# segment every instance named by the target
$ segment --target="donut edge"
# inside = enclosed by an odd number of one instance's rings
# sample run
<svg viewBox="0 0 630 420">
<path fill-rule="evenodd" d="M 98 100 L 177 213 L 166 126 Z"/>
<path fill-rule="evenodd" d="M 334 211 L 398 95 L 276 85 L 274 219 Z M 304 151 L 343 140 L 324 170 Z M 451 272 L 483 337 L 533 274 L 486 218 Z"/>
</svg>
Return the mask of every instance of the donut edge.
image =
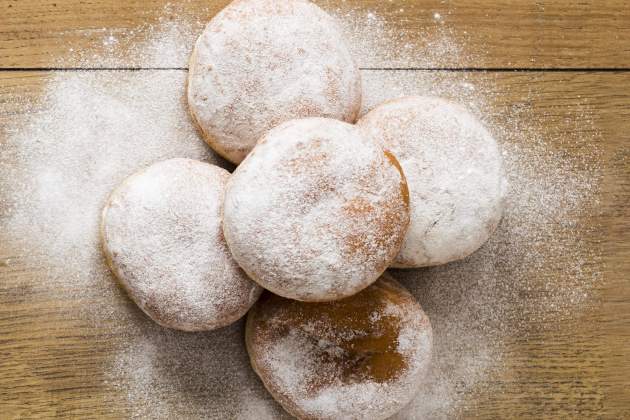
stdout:
<svg viewBox="0 0 630 420">
<path fill-rule="evenodd" d="M 195 42 L 188 61 L 188 73 L 187 80 L 185 84 L 185 96 L 189 113 L 192 121 L 203 141 L 214 151 L 220 156 L 238 167 L 252 151 L 258 143 L 273 127 L 260 135 L 258 141 L 248 150 L 241 152 L 238 149 L 234 150 L 228 150 L 215 138 L 204 129 L 197 116 L 194 103 L 191 99 L 190 86 L 195 75 L 194 69 L 197 67 L 197 54 L 198 44 L 207 28 L 216 17 L 229 7 L 233 6 L 238 1 L 234 1 L 227 5 L 213 16 L 198 37 Z M 347 114 L 343 114 L 338 118 L 330 118 L 353 125 L 357 123 L 361 115 L 362 106 L 364 97 L 363 90 L 363 76 L 355 58 L 352 53 L 347 40 L 337 18 L 329 13 L 318 5 L 309 1 L 295 0 L 306 4 L 326 16 L 345 45 L 349 55 L 352 66 L 352 70 L 354 74 L 353 89 L 356 88 L 356 94 L 352 101 L 348 101 L 348 107 Z M 293 118 L 279 123 L 276 127 L 294 119 L 317 118 L 328 118 L 320 115 L 309 115 L 298 118 Z M 245 0 L 237 0 L 241 3 Z"/>
<path fill-rule="evenodd" d="M 262 370 L 256 358 L 253 350 L 254 332 L 255 327 L 254 320 L 259 310 L 259 305 L 257 301 L 248 312 L 245 324 L 245 345 L 251 367 L 267 391 L 278 404 L 289 414 L 301 420 L 316 420 L 315 418 L 309 417 L 294 404 L 290 398 L 281 393 L 277 387 L 274 387 L 272 383 L 266 380 Z M 272 293 L 268 291 L 264 293 Z"/>
<path fill-rule="evenodd" d="M 426 263 L 417 263 L 408 259 L 403 259 L 399 251 L 389 268 L 395 269 L 404 270 L 439 266 L 463 260 L 472 255 L 485 245 L 496 232 L 505 214 L 505 204 L 507 197 L 507 178 L 505 164 L 501 156 L 501 176 L 499 181 L 501 185 L 501 195 L 499 200 L 500 213 L 496 220 L 492 220 L 487 231 L 487 236 L 485 240 L 480 243 L 478 247 L 467 252 L 460 253 L 459 256 L 447 259 L 434 260 Z M 386 100 L 376 105 L 366 113 L 360 117 L 356 124 L 362 130 L 362 121 L 366 119 L 372 113 L 388 106 L 403 102 L 421 99 L 435 99 L 460 109 L 470 114 L 472 114 L 468 109 L 459 103 L 443 97 L 435 95 L 404 95 L 399 97 Z M 489 133 L 499 149 L 499 155 L 501 150 L 499 144 L 495 138 Z M 483 123 L 479 121 L 483 128 L 487 129 Z"/>
<path fill-rule="evenodd" d="M 322 303 L 340 300 L 356 295 L 379 280 L 387 270 L 391 267 L 401 250 L 411 220 L 410 193 L 406 177 L 402 168 L 398 160 L 395 155 L 381 145 L 367 138 L 364 139 L 371 142 L 382 151 L 385 165 L 390 165 L 396 170 L 400 177 L 400 193 L 405 209 L 405 218 L 398 242 L 394 247 L 393 257 L 391 256 L 384 261 L 382 269 L 376 270 L 372 280 L 368 282 L 359 284 L 350 292 L 338 293 L 320 298 L 315 298 L 306 300 L 304 297 L 293 294 L 289 294 L 275 287 L 275 285 L 268 285 L 235 258 L 240 267 L 247 275 L 251 279 L 261 287 L 281 297 L 307 303 Z M 228 225 L 225 221 L 224 212 L 225 203 L 228 201 L 224 199 L 222 211 L 222 227 L 225 240 L 229 249 L 233 256 L 231 233 Z M 238 166 L 227 183 L 225 193 L 226 199 L 230 192 L 233 181 L 238 174 L 240 166 Z M 309 117 L 285 121 L 271 130 L 275 130 L 287 124 L 306 119 L 329 119 L 323 117 Z M 351 126 L 361 134 L 359 126 L 340 120 L 330 119 L 332 121 L 343 123 Z M 257 144 L 266 143 L 267 136 L 271 129 L 260 138 Z M 243 163 L 254 154 L 250 153 L 244 158 Z"/>
<path fill-rule="evenodd" d="M 122 288 L 128 297 L 148 318 L 162 327 L 178 331 L 189 332 L 203 332 L 212 331 L 229 326 L 236 322 L 245 316 L 248 312 L 257 302 L 264 290 L 255 282 L 257 287 L 255 291 L 256 297 L 251 305 L 244 311 L 239 311 L 240 315 L 236 318 L 230 317 L 230 321 L 213 323 L 211 326 L 207 325 L 204 327 L 190 327 L 170 324 L 163 321 L 159 315 L 151 313 L 146 307 L 144 303 L 135 298 L 132 287 L 122 274 L 113 261 L 113 257 L 107 245 L 108 233 L 107 235 L 106 220 L 108 211 L 111 207 L 113 197 L 125 186 L 136 178 L 142 175 L 155 165 L 174 160 L 184 160 L 211 166 L 213 166 L 229 174 L 229 171 L 216 165 L 200 160 L 185 158 L 173 158 L 154 162 L 128 176 L 113 189 L 106 200 L 101 211 L 101 219 L 99 225 L 99 239 L 101 250 L 107 265 L 116 281 Z M 246 275 L 248 274 L 243 270 Z"/>
<path fill-rule="evenodd" d="M 253 349 L 254 333 L 254 319 L 258 314 L 260 301 L 253 305 L 248 314 L 245 326 L 245 339 L 246 349 L 252 368 L 265 388 L 276 402 L 289 414 L 301 420 L 317 420 L 319 417 L 310 416 L 303 411 L 288 397 L 283 394 L 275 387 L 269 381 L 265 380 L 262 369 L 255 357 Z M 416 307 L 426 320 L 427 326 L 425 331 L 428 341 L 428 347 L 426 355 L 427 361 L 416 374 L 422 379 L 426 377 L 433 360 L 434 347 L 433 326 L 428 316 L 420 304 L 418 300 L 410 291 L 388 272 L 384 272 L 376 281 L 381 281 L 408 296 L 411 304 Z M 409 392 L 408 397 L 399 405 L 395 411 L 389 412 L 385 418 L 390 418 L 405 409 L 418 394 L 418 389 Z M 272 293 L 268 291 L 266 293 Z"/>
<path fill-rule="evenodd" d="M 202 140 L 217 154 L 224 159 L 235 165 L 239 165 L 244 159 L 244 157 L 240 159 L 233 156 L 234 152 L 231 152 L 222 147 L 220 143 L 204 129 L 198 118 L 193 100 L 191 99 L 190 86 L 193 82 L 192 80 L 194 76 L 194 69 L 197 63 L 196 59 L 197 51 L 197 43 L 201 37 L 201 34 L 195 43 L 189 59 L 188 64 L 189 71 L 185 85 L 185 90 L 184 94 L 186 99 L 188 112 L 194 125 Z"/>
</svg>

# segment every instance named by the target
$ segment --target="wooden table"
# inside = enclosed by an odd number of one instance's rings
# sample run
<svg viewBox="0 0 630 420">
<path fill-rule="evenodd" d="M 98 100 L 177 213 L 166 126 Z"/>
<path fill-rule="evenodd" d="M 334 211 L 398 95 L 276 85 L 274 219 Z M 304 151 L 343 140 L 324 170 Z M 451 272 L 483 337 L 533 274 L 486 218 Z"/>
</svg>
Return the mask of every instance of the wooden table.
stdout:
<svg viewBox="0 0 630 420">
<path fill-rule="evenodd" d="M 531 320 L 534 335 L 510 339 L 505 364 L 508 374 L 495 379 L 494 386 L 473 394 L 461 413 L 462 417 L 497 418 L 630 418 L 630 160 L 630 7 L 625 0 L 541 1 L 488 0 L 418 1 L 347 0 L 340 6 L 375 11 L 395 27 L 413 33 L 416 28 L 434 25 L 434 12 L 445 15 L 455 36 L 465 37 L 471 61 L 442 62 L 439 69 L 413 69 L 419 63 L 405 62 L 408 71 L 462 72 L 470 72 L 473 80 L 492 80 L 493 89 L 510 94 L 493 105 L 500 107 L 528 98 L 534 113 L 545 122 L 548 132 L 562 131 L 562 121 L 579 119 L 580 105 L 592 110 L 592 125 L 576 129 L 599 131 L 603 178 L 599 214 L 584 224 L 583 235 L 602 248 L 601 260 L 593 261 L 603 276 L 593 292 L 594 307 L 550 329 Z M 46 273 L 19 265 L 20 257 L 12 254 L 10 244 L 3 243 L 0 231 L 0 418 L 49 417 L 53 416 L 86 417 L 119 416 L 126 411 L 124 397 L 108 396 L 99 385 L 102 374 L 99 367 L 111 337 L 77 319 L 67 319 L 63 307 L 73 304 L 15 289 L 26 281 L 37 282 Z M 100 28 L 108 28 L 122 34 L 147 22 L 157 21 L 166 0 L 0 0 L 0 128 L 9 126 L 19 109 L 14 105 L 16 97 L 38 97 L 49 74 L 74 68 L 99 67 L 99 62 L 74 61 L 68 47 L 90 51 L 102 49 Z M 223 0 L 188 0 L 181 9 L 185 18 L 206 20 L 227 3 Z M 390 68 L 392 63 L 360 63 L 361 67 Z M 137 66 L 131 60 L 114 64 L 118 69 Z M 318 2 L 328 8 L 334 3 Z M 122 407 L 111 407 L 112 400 Z M 9 259 L 18 263 L 2 264 Z M 566 153 L 580 153 L 569 148 Z"/>
</svg>

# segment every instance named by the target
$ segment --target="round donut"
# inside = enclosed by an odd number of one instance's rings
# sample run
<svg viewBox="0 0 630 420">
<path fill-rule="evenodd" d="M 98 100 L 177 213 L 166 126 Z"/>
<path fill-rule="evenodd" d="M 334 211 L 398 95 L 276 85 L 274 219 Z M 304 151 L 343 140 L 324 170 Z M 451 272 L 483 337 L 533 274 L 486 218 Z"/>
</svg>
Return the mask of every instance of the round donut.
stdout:
<svg viewBox="0 0 630 420">
<path fill-rule="evenodd" d="M 382 104 L 362 118 L 358 124 L 365 136 L 379 143 L 398 158 L 410 186 L 411 218 L 410 226 L 401 250 L 394 263 L 394 267 L 407 268 L 438 265 L 461 259 L 472 253 L 485 243 L 496 228 L 502 216 L 506 186 L 501 153 L 496 142 L 479 120 L 461 106 L 439 98 L 431 97 L 407 97 Z"/>
<path fill-rule="evenodd" d="M 416 394 L 425 376 L 432 352 L 432 329 L 428 318 L 411 294 L 391 278 L 383 278 L 353 297 L 329 303 L 308 303 L 289 300 L 266 292 L 248 314 L 246 328 L 246 344 L 252 366 L 272 396 L 291 414 L 300 419 L 386 419 L 404 407 Z"/>
<path fill-rule="evenodd" d="M 206 142 L 218 153 L 231 162 L 239 164 L 266 131 L 288 120 L 309 117 L 327 117 L 355 123 L 361 104 L 361 80 L 359 71 L 335 21 L 316 5 L 304 0 L 238 0 L 231 3 L 211 20 L 196 43 L 189 63 L 188 100 L 190 111 Z"/>
<path fill-rule="evenodd" d="M 107 263 L 133 301 L 153 320 L 164 327 L 188 331 L 212 330 L 230 324 L 243 316 L 260 295 L 262 289 L 248 278 L 231 257 L 221 230 L 221 211 L 225 189 L 229 174 L 226 170 L 206 163 L 187 159 L 172 159 L 155 164 L 131 176 L 113 191 L 103 210 L 101 226 L 101 238 Z"/>
<path fill-rule="evenodd" d="M 268 132 L 254 150 L 236 170 L 228 183 L 224 206 L 224 235 L 235 259 L 254 281 L 278 295 L 303 301 L 329 301 L 353 295 L 371 284 L 382 274 L 398 253 L 409 222 L 408 191 L 405 179 L 395 158 L 375 143 L 363 137 L 355 126 L 332 119 L 311 118 L 289 121 Z"/>
</svg>

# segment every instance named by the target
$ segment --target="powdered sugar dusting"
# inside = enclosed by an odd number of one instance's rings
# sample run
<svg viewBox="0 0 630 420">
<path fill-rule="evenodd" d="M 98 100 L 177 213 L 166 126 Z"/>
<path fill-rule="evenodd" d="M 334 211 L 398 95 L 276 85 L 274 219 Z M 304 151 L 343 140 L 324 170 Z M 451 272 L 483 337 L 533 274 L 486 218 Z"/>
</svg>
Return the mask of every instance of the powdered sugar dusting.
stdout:
<svg viewBox="0 0 630 420">
<path fill-rule="evenodd" d="M 506 189 L 501 154 L 491 134 L 464 107 L 436 97 L 407 96 L 378 106 L 358 122 L 359 127 L 368 137 L 381 144 L 398 158 L 410 186 L 411 223 L 401 250 L 394 263 L 396 267 L 417 267 L 438 265 L 461 259 L 476 251 L 494 232 L 502 216 Z"/>
<path fill-rule="evenodd" d="M 213 18 L 196 43 L 190 61 L 188 96 L 190 108 L 205 138 L 223 156 L 235 163 L 241 162 L 265 132 L 281 123 L 295 118 L 326 117 L 354 123 L 360 109 L 361 95 L 360 74 L 335 22 L 314 4 L 300 0 L 249 0 L 233 2 Z"/>
<path fill-rule="evenodd" d="M 460 63 L 474 61 L 475 57 L 464 48 L 466 34 L 454 33 L 452 29 L 446 25 L 441 25 L 437 27 L 416 27 L 413 32 L 398 27 L 375 11 L 358 10 L 347 7 L 336 2 L 331 2 L 326 9 L 339 21 L 349 45 L 361 68 L 366 68 L 445 67 L 456 67 Z M 404 20 L 406 14 L 403 9 L 388 16 L 393 20 L 397 16 Z"/>
<path fill-rule="evenodd" d="M 185 2 L 178 3 L 166 3 L 157 19 L 132 29 L 110 28 L 98 28 L 82 31 L 89 35 L 101 34 L 102 41 L 85 49 L 68 48 L 69 61 L 75 66 L 94 68 L 116 68 L 121 67 L 130 68 L 183 68 L 187 67 L 191 52 L 195 41 L 207 23 L 204 17 L 213 15 L 210 7 L 196 7 L 195 12 L 199 14 L 192 15 Z M 68 64 L 62 56 L 56 65 L 63 67 Z"/>
<path fill-rule="evenodd" d="M 173 157 L 186 157 L 219 162 L 200 140 L 183 106 L 182 92 L 185 75 L 180 72 L 160 72 L 132 73 L 107 72 L 103 73 L 58 73 L 50 78 L 41 102 L 35 105 L 36 110 L 7 129 L 7 147 L 2 150 L 2 161 L 12 163 L 3 167 L 2 195 L 9 204 L 3 223 L 8 240 L 25 250 L 37 250 L 36 264 L 44 265 L 63 286 L 57 289 L 64 293 L 73 288 L 77 294 L 99 296 L 111 289 L 110 282 L 94 280 L 106 276 L 98 240 L 98 216 L 110 191 L 125 178 L 150 163 Z M 74 282 L 66 283 L 69 270 Z"/>
<path fill-rule="evenodd" d="M 262 289 L 249 279 L 232 258 L 222 233 L 222 204 L 229 173 L 222 168 L 190 159 L 169 159 L 155 164 L 133 175 L 116 188 L 108 200 L 103 212 L 101 233 L 108 262 L 133 299 L 151 317 L 162 326 L 190 331 L 210 330 L 228 325 L 242 317 L 258 298 Z"/>
<path fill-rule="evenodd" d="M 533 320 L 544 325 L 568 316 L 588 303 L 590 288 L 597 283 L 600 274 L 588 262 L 599 262 L 598 249 L 582 242 L 580 221 L 593 213 L 597 207 L 600 172 L 597 168 L 599 153 L 591 137 L 573 138 L 563 132 L 562 139 L 546 137 L 530 115 L 531 111 L 521 105 L 503 107 L 495 102 L 503 99 L 480 93 L 496 89 L 493 77 L 479 77 L 476 84 L 471 74 L 456 74 L 392 72 L 375 71 L 365 75 L 365 112 L 385 100 L 415 94 L 444 96 L 464 105 L 484 122 L 501 146 L 508 182 L 504 216 L 496 232 L 484 246 L 465 260 L 438 267 L 415 270 L 395 270 L 391 273 L 413 292 L 428 313 L 434 327 L 436 348 L 432 370 L 427 382 L 413 403 L 397 417 L 402 420 L 431 418 L 444 415 L 455 415 L 463 408 L 466 394 L 477 389 L 501 370 L 505 341 L 518 334 L 527 334 L 526 326 Z M 551 144 L 579 144 L 583 153 L 579 158 L 570 158 Z M 548 279 L 551 266 L 565 275 Z M 583 109 L 582 131 L 589 121 L 588 109 Z M 575 131 L 568 126 L 564 132 Z"/>
<path fill-rule="evenodd" d="M 242 323 L 212 333 L 188 334 L 164 330 L 142 316 L 122 297 L 101 258 L 97 236 L 99 211 L 111 189 L 129 175 L 151 163 L 176 156 L 220 162 L 203 144 L 188 117 L 183 96 L 186 73 L 175 71 L 56 73 L 49 77 L 41 100 L 10 105 L 20 111 L 4 129 L 0 154 L 0 239 L 14 250 L 15 258 L 1 265 L 24 263 L 45 269 L 35 282 L 23 278 L 25 293 L 38 292 L 58 295 L 77 302 L 87 323 L 112 328 L 114 352 L 104 368 L 112 391 L 127 396 L 130 417 L 175 418 L 289 418 L 265 391 L 250 368 L 242 341 Z M 413 94 L 444 96 L 465 106 L 481 119 L 501 145 L 510 186 L 504 220 L 488 244 L 464 261 L 430 269 L 394 272 L 420 301 L 434 326 L 435 344 L 431 371 L 416 400 L 400 415 L 400 419 L 444 418 L 468 407 L 467 395 L 477 392 L 492 392 L 492 376 L 503 369 L 502 353 L 511 337 L 526 336 L 531 322 L 552 328 L 560 317 L 572 317 L 589 301 L 589 288 L 598 281 L 599 251 L 578 238 L 585 232 L 581 221 L 592 213 L 597 203 L 600 157 L 593 144 L 598 132 L 588 125 L 592 118 L 586 105 L 582 117 L 564 124 L 553 139 L 534 117 L 528 99 L 536 106 L 536 91 L 519 103 L 511 103 L 508 87 L 496 76 L 463 73 L 364 71 L 364 112 L 386 99 Z M 465 39 L 449 30 L 448 12 L 440 10 L 443 23 L 438 31 L 426 28 L 419 34 L 401 34 L 374 11 L 370 18 L 365 11 L 333 10 L 346 30 L 357 61 L 364 67 L 382 67 L 382 57 L 393 57 L 388 67 L 415 65 L 419 59 L 432 68 L 468 62 Z M 103 30 L 103 41 L 111 44 L 96 58 L 92 52 L 76 51 L 86 65 L 120 63 L 120 59 L 144 66 L 174 64 L 167 58 L 176 57 L 185 65 L 193 43 L 205 23 L 180 19 L 137 29 L 143 37 Z M 572 158 L 560 145 L 579 144 L 582 158 Z M 549 267 L 565 276 L 546 277 Z M 134 43 L 126 40 L 143 39 L 148 35 L 149 43 Z M 406 35 L 419 40 L 410 44 Z"/>
<path fill-rule="evenodd" d="M 278 297 L 264 296 L 249 315 L 246 338 L 252 364 L 270 391 L 288 411 L 300 418 L 336 419 L 341 418 L 359 418 L 384 419 L 395 413 L 411 399 L 423 377 L 430 359 L 432 338 L 430 323 L 419 306 L 404 288 L 389 279 L 382 279 L 357 295 L 341 301 L 316 305 L 293 302 Z M 399 346 L 400 337 L 410 342 L 404 349 Z M 380 316 L 371 316 L 375 310 Z"/>
<path fill-rule="evenodd" d="M 249 419 L 253 410 L 274 413 L 274 418 L 282 418 L 282 411 L 259 383 L 249 365 L 243 338 L 243 325 L 240 321 L 235 324 L 215 331 L 194 334 L 164 329 L 151 322 L 137 322 L 124 332 L 125 342 L 121 344 L 107 371 L 108 380 L 114 391 L 126 395 L 129 402 L 128 412 L 131 418 L 232 418 Z"/>
<path fill-rule="evenodd" d="M 236 170 L 227 187 L 224 210 L 224 230 L 227 242 L 236 260 L 250 276 L 266 288 L 282 296 L 305 301 L 326 301 L 349 296 L 366 287 L 381 275 L 397 253 L 409 220 L 408 193 L 406 183 L 398 168 L 377 144 L 363 137 L 353 125 L 330 119 L 311 118 L 287 122 L 269 131 L 261 140 L 256 148 Z"/>
</svg>

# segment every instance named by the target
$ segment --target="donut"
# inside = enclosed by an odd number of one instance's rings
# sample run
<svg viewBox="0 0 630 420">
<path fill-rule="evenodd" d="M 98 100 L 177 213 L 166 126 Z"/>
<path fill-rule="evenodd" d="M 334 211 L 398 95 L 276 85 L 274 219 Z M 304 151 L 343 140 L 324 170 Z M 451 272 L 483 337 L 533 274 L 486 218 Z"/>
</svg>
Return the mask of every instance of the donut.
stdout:
<svg viewBox="0 0 630 420">
<path fill-rule="evenodd" d="M 240 163 L 266 131 L 288 120 L 309 117 L 328 117 L 354 123 L 361 108 L 361 78 L 341 32 L 333 18 L 312 3 L 302 0 L 238 0 L 231 3 L 211 20 L 197 41 L 190 59 L 187 94 L 190 111 L 204 139 L 219 155 L 236 164 Z"/>
<path fill-rule="evenodd" d="M 402 409 L 417 393 L 425 376 L 432 352 L 432 330 L 429 320 L 414 297 L 393 279 L 383 277 L 357 295 L 342 300 L 325 303 L 309 303 L 290 300 L 265 292 L 248 316 L 246 326 L 246 343 L 252 367 L 273 397 L 292 415 L 300 419 L 386 419 Z"/>
<path fill-rule="evenodd" d="M 375 143 L 363 137 L 355 126 L 333 119 L 311 118 L 289 121 L 269 131 L 237 169 L 228 182 L 225 199 L 223 228 L 226 240 L 234 258 L 251 278 L 265 288 L 281 296 L 302 301 L 329 301 L 353 295 L 377 280 L 399 252 L 409 221 L 408 191 L 405 179 L 395 158 Z"/>
<path fill-rule="evenodd" d="M 461 259 L 471 254 L 485 243 L 499 224 L 504 210 L 506 185 L 501 153 L 496 141 L 483 125 L 469 112 L 461 106 L 440 98 L 430 97 L 407 97 L 388 102 L 376 107 L 357 123 L 366 137 L 378 142 L 397 157 L 409 182 L 411 213 L 411 222 L 401 250 L 392 266 L 400 268 L 408 268 L 439 265 Z"/>
<path fill-rule="evenodd" d="M 101 238 L 107 263 L 132 300 L 153 320 L 164 327 L 187 331 L 211 330 L 228 325 L 242 317 L 258 298 L 263 290 L 248 278 L 231 257 L 221 230 L 221 211 L 224 193 L 229 174 L 226 170 L 206 163 L 188 159 L 173 159 L 157 163 L 129 177 L 111 193 L 102 213 Z"/>
</svg>

